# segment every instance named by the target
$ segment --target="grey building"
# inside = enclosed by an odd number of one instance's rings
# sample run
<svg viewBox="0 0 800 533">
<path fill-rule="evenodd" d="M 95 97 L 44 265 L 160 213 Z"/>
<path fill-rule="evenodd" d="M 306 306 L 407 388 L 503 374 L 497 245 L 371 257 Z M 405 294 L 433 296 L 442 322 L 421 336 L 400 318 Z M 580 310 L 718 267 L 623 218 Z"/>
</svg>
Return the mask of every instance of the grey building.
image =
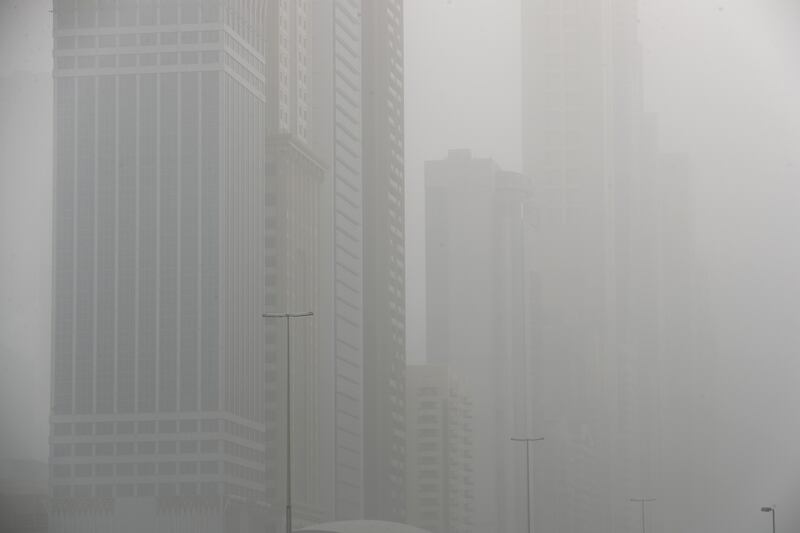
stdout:
<svg viewBox="0 0 800 533">
<path fill-rule="evenodd" d="M 516 531 L 524 519 L 524 476 L 520 475 L 519 451 L 508 439 L 514 435 L 525 435 L 528 430 L 528 396 L 524 323 L 525 307 L 523 269 L 523 206 L 531 194 L 530 180 L 520 174 L 501 170 L 491 159 L 473 157 L 469 150 L 451 150 L 445 159 L 425 162 L 426 188 L 427 353 L 429 363 L 446 365 L 473 385 L 475 426 L 482 428 L 474 437 L 474 478 L 481 481 L 475 487 L 475 530 Z"/>
<path fill-rule="evenodd" d="M 473 401 L 467 387 L 446 365 L 410 365 L 407 369 L 406 397 L 407 421 L 407 487 L 408 523 L 434 533 L 471 533 L 474 529 L 474 492 L 476 481 L 473 476 Z"/>
<path fill-rule="evenodd" d="M 319 328 L 321 356 L 330 362 L 327 369 L 331 398 L 324 420 L 327 434 L 332 436 L 329 454 L 333 463 L 334 515 L 338 521 L 363 518 L 364 508 L 364 316 L 364 221 L 362 161 L 363 122 L 362 81 L 362 2 L 358 0 L 316 0 L 314 4 L 314 114 L 315 118 L 314 147 L 324 161 L 327 171 L 320 198 L 320 294 Z"/>
<path fill-rule="evenodd" d="M 713 361 L 711 342 L 697 335 L 707 320 L 696 298 L 704 289 L 699 281 L 692 233 L 689 167 L 680 157 L 664 155 L 657 141 L 657 120 L 647 116 L 643 102 L 641 48 L 637 31 L 639 0 L 618 0 L 590 5 L 573 0 L 523 2 L 522 143 L 523 171 L 533 179 L 535 195 L 526 205 L 526 327 L 530 341 L 531 425 L 547 436 L 539 455 L 548 457 L 539 463 L 535 480 L 534 529 L 603 533 L 641 527 L 628 499 L 639 494 L 674 494 L 673 504 L 684 510 L 673 517 L 656 519 L 647 527 L 657 532 L 699 527 L 686 517 L 697 516 L 701 498 L 695 490 L 704 483 L 694 478 L 711 464 L 711 444 L 704 435 L 691 443 L 696 453 L 690 453 L 677 435 L 706 433 L 698 413 L 709 413 L 707 403 L 696 399 L 692 410 L 686 400 L 703 389 L 698 382 L 714 375 L 701 361 Z M 702 455 L 705 467 L 690 467 Z"/>
<path fill-rule="evenodd" d="M 363 132 L 364 262 L 364 463 L 365 517 L 369 519 L 405 522 L 405 391 L 405 260 L 404 195 L 403 4 L 402 0 L 374 0 L 363 3 Z"/>
<path fill-rule="evenodd" d="M 124 530 L 132 524 L 150 531 L 222 531 L 223 525 L 241 532 L 280 525 L 285 470 L 282 466 L 283 403 L 284 346 L 275 324 L 267 325 L 261 313 L 287 306 L 315 307 L 316 203 L 323 168 L 310 150 L 310 44 L 308 3 L 246 0 L 156 1 L 115 0 L 88 2 L 54 1 L 55 119 L 51 469 L 53 531 Z M 325 511 L 317 477 L 323 457 L 313 441 L 323 401 L 318 392 L 314 323 L 295 329 L 293 387 L 295 441 L 311 443 L 295 451 L 296 501 L 300 523 L 324 519 Z"/>
</svg>

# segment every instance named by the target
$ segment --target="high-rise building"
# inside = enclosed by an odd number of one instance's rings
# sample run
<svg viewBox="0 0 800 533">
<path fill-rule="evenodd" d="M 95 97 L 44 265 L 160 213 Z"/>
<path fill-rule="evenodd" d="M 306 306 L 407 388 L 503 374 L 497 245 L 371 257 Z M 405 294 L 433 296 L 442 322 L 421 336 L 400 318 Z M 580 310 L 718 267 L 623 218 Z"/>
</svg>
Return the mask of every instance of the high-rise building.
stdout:
<svg viewBox="0 0 800 533">
<path fill-rule="evenodd" d="M 334 514 L 337 520 L 362 518 L 364 511 L 364 316 L 364 221 L 362 162 L 363 118 L 362 83 L 362 2 L 358 0 L 318 0 L 313 3 L 314 109 L 315 125 L 313 135 L 315 149 L 321 156 L 327 170 L 320 197 L 320 302 L 319 321 L 321 358 L 331 361 L 327 378 L 332 385 L 331 396 L 325 419 L 332 441 L 330 447 L 333 462 Z"/>
<path fill-rule="evenodd" d="M 531 426 L 547 438 L 538 449 L 540 460 L 535 473 L 534 529 L 549 531 L 598 532 L 630 531 L 640 525 L 628 499 L 634 496 L 655 496 L 676 488 L 674 472 L 686 472 L 672 436 L 686 433 L 676 404 L 675 386 L 688 393 L 681 360 L 711 349 L 708 342 L 693 336 L 691 320 L 705 321 L 685 287 L 697 287 L 694 271 L 686 170 L 659 152 L 655 122 L 646 116 L 643 103 L 641 49 L 637 36 L 638 0 L 618 0 L 590 5 L 573 0 L 540 0 L 522 3 L 523 113 L 522 143 L 523 171 L 533 179 L 534 195 L 526 205 L 526 326 L 530 342 Z M 656 532 L 688 528 L 686 523 L 657 520 L 650 527 Z M 683 498 L 684 517 L 696 505 Z"/>
<path fill-rule="evenodd" d="M 407 423 L 407 487 L 408 523 L 434 533 L 469 533 L 473 531 L 474 487 L 472 456 L 473 450 L 472 400 L 467 388 L 446 365 L 410 365 L 407 369 L 406 397 Z"/>
<path fill-rule="evenodd" d="M 403 2 L 399 0 L 372 0 L 363 3 L 361 16 L 363 25 L 363 72 L 362 83 L 363 105 L 364 291 L 364 471 L 365 517 L 371 519 L 405 522 L 405 498 L 405 329 L 404 155 L 403 54 Z"/>
<path fill-rule="evenodd" d="M 531 192 L 530 180 L 517 173 L 501 171 L 491 159 L 474 158 L 468 150 L 452 150 L 445 159 L 426 162 L 426 216 L 427 344 L 428 362 L 446 364 L 470 383 L 476 384 L 473 390 L 475 427 L 481 428 L 474 439 L 475 488 L 475 530 L 507 532 L 517 530 L 524 516 L 524 476 L 520 476 L 519 454 L 511 446 L 510 436 L 527 434 L 527 377 L 524 327 L 523 232 L 523 207 Z"/>
<path fill-rule="evenodd" d="M 324 181 L 324 162 L 313 149 L 313 5 L 309 0 L 286 2 L 269 0 L 264 2 L 266 29 L 267 89 L 266 100 L 267 120 L 266 161 L 265 264 L 266 311 L 274 313 L 314 312 L 315 317 L 292 320 L 289 326 L 290 353 L 287 352 L 285 319 L 267 319 L 267 425 L 269 479 L 278 484 L 271 502 L 274 508 L 273 522 L 282 524 L 285 502 L 283 483 L 286 479 L 286 413 L 285 409 L 287 356 L 291 366 L 292 490 L 293 527 L 298 528 L 332 519 L 329 478 L 325 476 L 331 462 L 325 451 L 329 444 L 324 420 L 329 399 L 325 384 L 328 380 L 326 361 L 320 357 L 319 324 L 319 271 L 320 191 Z"/>
<path fill-rule="evenodd" d="M 282 446 L 285 349 L 281 326 L 262 319 L 264 311 L 316 307 L 317 197 L 323 167 L 310 150 L 310 18 L 308 3 L 246 0 L 58 2 L 54 2 L 55 117 L 51 492 L 53 531 L 123 530 L 174 531 L 222 531 L 224 524 L 243 532 L 281 525 L 285 471 Z M 317 438 L 321 404 L 314 322 L 294 325 L 292 349 L 295 442 L 302 443 L 294 452 L 295 506 L 300 524 L 326 518 L 318 475 L 325 470 Z"/>
<path fill-rule="evenodd" d="M 634 301 L 635 257 L 641 252 L 632 241 L 638 214 L 637 194 L 644 177 L 638 154 L 642 120 L 640 48 L 637 33 L 637 0 L 623 0 L 587 5 L 571 0 L 545 0 L 522 4 L 523 44 L 523 130 L 522 143 L 523 171 L 534 179 L 535 197 L 527 206 L 528 234 L 527 282 L 529 293 L 528 323 L 532 362 L 532 424 L 547 437 L 538 456 L 550 456 L 542 462 L 536 476 L 534 522 L 539 530 L 616 531 L 634 525 L 627 499 L 642 490 L 639 463 L 641 415 L 635 392 L 640 379 L 638 360 L 643 354 L 636 338 L 641 332 L 632 326 L 638 304 Z"/>
</svg>

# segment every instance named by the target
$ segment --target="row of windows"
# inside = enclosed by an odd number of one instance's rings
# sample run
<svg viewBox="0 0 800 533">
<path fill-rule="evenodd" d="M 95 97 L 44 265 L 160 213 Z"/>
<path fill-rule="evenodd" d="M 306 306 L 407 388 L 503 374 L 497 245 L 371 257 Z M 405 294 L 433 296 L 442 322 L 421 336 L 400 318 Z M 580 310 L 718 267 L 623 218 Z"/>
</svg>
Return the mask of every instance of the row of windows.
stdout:
<svg viewBox="0 0 800 533">
<path fill-rule="evenodd" d="M 172 52 L 132 54 L 114 54 L 94 56 L 58 56 L 55 60 L 56 68 L 63 69 L 123 68 L 165 66 L 208 64 L 215 64 L 220 62 L 220 52 L 216 50 L 211 51 Z"/>
<path fill-rule="evenodd" d="M 57 458 L 74 456 L 79 457 L 124 456 L 133 455 L 153 455 L 157 453 L 161 455 L 183 453 L 216 453 L 220 451 L 220 440 L 186 440 L 182 441 L 147 441 L 135 442 L 69 443 L 53 443 L 53 457 Z"/>
<path fill-rule="evenodd" d="M 133 33 L 98 35 L 58 36 L 55 40 L 55 46 L 56 50 L 107 48 L 163 45 L 164 46 L 182 44 L 215 43 L 219 41 L 219 30 L 201 31 L 193 30 L 180 32 L 175 31 L 163 32 Z"/>
<path fill-rule="evenodd" d="M 152 434 L 157 433 L 161 434 L 202 432 L 206 433 L 219 431 L 221 421 L 216 419 L 190 419 L 186 420 L 135 421 L 82 422 L 73 423 L 65 422 L 53 424 L 53 436 L 111 435 L 115 434 L 122 435 L 135 433 L 140 434 Z M 224 420 L 225 423 L 223 427 L 227 429 L 232 423 Z"/>
<path fill-rule="evenodd" d="M 221 484 L 214 482 L 185 482 L 181 483 L 93 483 L 66 485 L 57 485 L 53 487 L 53 496 L 57 498 L 80 497 L 86 498 L 90 497 L 111 496 L 117 497 L 150 496 L 195 496 L 199 495 L 210 496 L 215 496 L 219 494 Z"/>
<path fill-rule="evenodd" d="M 52 477 L 57 480 L 70 478 L 93 477 L 111 477 L 169 475 L 208 475 L 220 473 L 220 463 L 216 461 L 164 461 L 160 462 L 123 463 L 73 464 L 52 464 Z"/>
<path fill-rule="evenodd" d="M 129 0 L 100 0 L 80 3 L 76 6 L 74 0 L 61 0 L 55 4 L 55 29 L 106 27 L 167 24 L 184 24 L 215 23 L 220 21 L 220 13 L 219 0 L 176 0 L 156 2 L 151 0 L 139 3 Z"/>
</svg>

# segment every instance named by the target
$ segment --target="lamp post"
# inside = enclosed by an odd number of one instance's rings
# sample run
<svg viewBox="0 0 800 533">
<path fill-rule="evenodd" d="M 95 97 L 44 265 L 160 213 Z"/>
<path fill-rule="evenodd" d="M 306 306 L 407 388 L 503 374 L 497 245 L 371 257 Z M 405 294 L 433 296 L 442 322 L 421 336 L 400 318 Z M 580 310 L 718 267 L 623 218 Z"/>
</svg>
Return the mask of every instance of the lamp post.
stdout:
<svg viewBox="0 0 800 533">
<path fill-rule="evenodd" d="M 772 514 L 772 527 L 773 533 L 776 533 L 775 518 L 775 507 L 774 505 L 772 506 L 766 506 L 761 508 L 762 513 L 763 512 L 771 512 Z"/>
<path fill-rule="evenodd" d="M 642 529 L 642 533 L 645 533 L 645 504 L 656 501 L 654 498 L 646 499 L 648 498 L 638 498 L 640 499 L 631 498 L 630 501 L 633 502 L 640 503 L 641 505 Z"/>
<path fill-rule="evenodd" d="M 536 442 L 544 440 L 544 437 L 534 438 L 518 438 L 512 437 L 511 440 L 517 442 L 525 442 L 526 458 L 526 483 L 527 505 L 527 533 L 531 533 L 531 508 L 530 485 L 530 444 Z"/>
<path fill-rule="evenodd" d="M 313 312 L 305 312 L 301 313 L 266 313 L 261 316 L 265 318 L 286 318 L 286 339 L 287 343 L 286 358 L 287 365 L 286 370 L 286 415 L 287 419 L 286 428 L 286 465 L 287 470 L 286 475 L 286 533 L 292 533 L 291 486 L 291 395 L 290 352 L 290 323 L 291 319 L 296 318 L 313 316 Z"/>
</svg>

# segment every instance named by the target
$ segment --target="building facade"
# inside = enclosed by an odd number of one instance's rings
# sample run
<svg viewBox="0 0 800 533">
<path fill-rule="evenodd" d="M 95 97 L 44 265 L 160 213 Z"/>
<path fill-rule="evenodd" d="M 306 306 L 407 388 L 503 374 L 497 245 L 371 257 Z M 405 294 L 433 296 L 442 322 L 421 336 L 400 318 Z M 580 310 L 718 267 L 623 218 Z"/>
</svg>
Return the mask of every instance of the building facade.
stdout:
<svg viewBox="0 0 800 533">
<path fill-rule="evenodd" d="M 671 519 L 657 519 L 647 526 L 655 532 L 691 528 L 685 518 L 698 510 L 675 479 L 679 471 L 688 487 L 693 476 L 687 470 L 690 454 L 676 440 L 695 416 L 686 403 L 690 389 L 685 357 L 696 367 L 713 358 L 709 339 L 699 339 L 692 330 L 707 320 L 685 288 L 691 286 L 700 294 L 692 239 L 688 168 L 659 151 L 656 120 L 645 113 L 642 83 L 642 51 L 638 34 L 639 0 L 617 0 L 589 5 L 575 0 L 544 0 L 522 4 L 522 143 L 523 171 L 533 179 L 535 195 L 525 206 L 527 323 L 532 388 L 530 424 L 547 437 L 537 451 L 540 460 L 535 473 L 534 529 L 579 532 L 635 531 L 641 524 L 628 498 L 669 494 L 683 511 Z M 708 367 L 688 374 L 710 378 Z M 693 431 L 706 432 L 699 423 Z"/>
<path fill-rule="evenodd" d="M 520 174 L 503 171 L 490 159 L 473 157 L 469 150 L 451 150 L 445 159 L 426 162 L 426 262 L 427 284 L 427 350 L 429 363 L 446 364 L 474 386 L 474 424 L 483 430 L 475 434 L 474 457 L 475 479 L 482 481 L 475 488 L 475 526 L 477 530 L 512 531 L 522 523 L 524 504 L 524 477 L 520 475 L 518 450 L 511 446 L 510 436 L 528 434 L 528 393 L 524 326 L 523 235 L 523 206 L 531 194 L 530 180 Z"/>
<path fill-rule="evenodd" d="M 72 2 L 54 1 L 55 119 L 51 461 L 52 530 L 247 531 L 281 526 L 285 472 L 282 443 L 285 347 L 276 324 L 267 324 L 261 313 L 286 306 L 315 307 L 316 222 L 317 196 L 323 170 L 308 146 L 310 117 L 309 70 L 300 44 L 309 47 L 307 3 L 245 0 Z M 315 324 L 299 325 L 293 347 L 294 441 L 311 442 L 294 453 L 296 509 L 301 523 L 322 520 L 326 516 L 316 476 L 322 456 L 313 443 L 322 402 L 318 393 Z"/>
<path fill-rule="evenodd" d="M 327 417 L 328 430 L 333 439 L 330 446 L 333 464 L 334 514 L 337 521 L 361 518 L 364 512 L 364 472 L 363 455 L 364 433 L 364 327 L 363 323 L 364 285 L 364 224 L 362 158 L 363 127 L 362 76 L 362 2 L 358 0 L 316 0 L 314 4 L 314 114 L 315 118 L 314 145 L 328 169 L 320 196 L 320 346 L 322 358 L 330 359 L 329 377 L 332 387 Z"/>
<path fill-rule="evenodd" d="M 471 397 L 464 384 L 445 365 L 411 365 L 407 368 L 406 399 L 407 441 L 407 487 L 408 523 L 433 533 L 471 533 L 474 529 L 474 494 L 475 480 L 473 476 L 473 407 Z"/>
<path fill-rule="evenodd" d="M 362 90 L 364 106 L 363 120 L 364 278 L 364 469 L 365 517 L 369 519 L 405 522 L 405 365 L 405 258 L 404 195 L 403 4 L 402 0 L 375 0 L 362 3 L 362 17 L 364 34 Z"/>
</svg>

